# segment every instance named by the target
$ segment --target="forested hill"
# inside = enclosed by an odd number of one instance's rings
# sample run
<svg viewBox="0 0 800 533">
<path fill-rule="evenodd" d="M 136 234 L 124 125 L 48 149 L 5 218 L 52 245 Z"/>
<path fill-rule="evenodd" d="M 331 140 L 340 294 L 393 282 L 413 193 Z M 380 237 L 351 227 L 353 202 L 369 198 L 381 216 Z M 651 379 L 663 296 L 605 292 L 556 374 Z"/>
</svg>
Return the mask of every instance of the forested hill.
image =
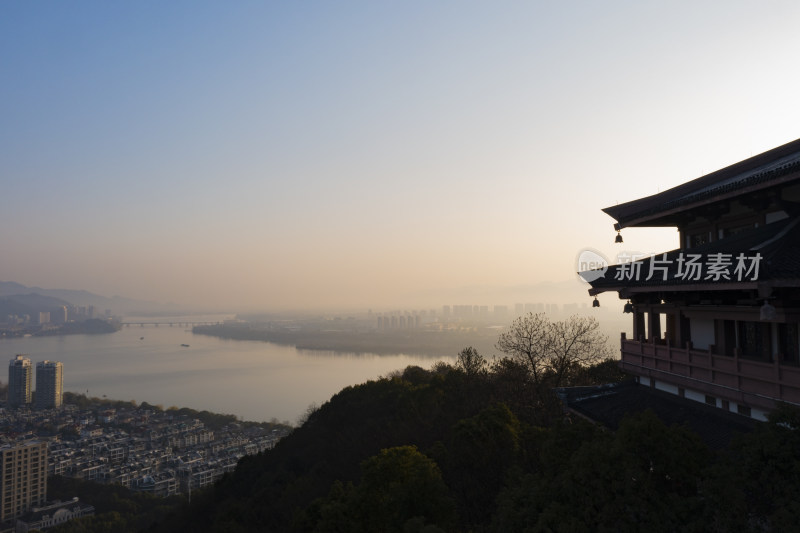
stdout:
<svg viewBox="0 0 800 533">
<path fill-rule="evenodd" d="M 628 418 L 615 433 L 582 421 L 565 419 L 545 387 L 532 381 L 525 367 L 508 358 L 489 364 L 474 353 L 453 367 L 441 363 L 430 370 L 412 366 L 397 375 L 344 389 L 307 417 L 307 421 L 271 451 L 243 459 L 235 471 L 210 490 L 192 495 L 191 505 L 176 510 L 149 530 L 159 532 L 192 531 L 231 532 L 276 531 L 358 532 L 517 531 L 789 531 L 800 511 L 800 445 L 798 412 L 779 410 L 773 423 L 765 424 L 721 453 L 709 450 L 696 435 L 680 427 L 667 427 L 649 412 Z M 615 376 L 613 361 L 574 374 L 572 382 L 607 381 Z"/>
<path fill-rule="evenodd" d="M 311 531 L 331 520 L 345 520 L 342 531 L 356 531 L 354 523 L 363 522 L 365 531 L 378 531 L 391 522 L 403 531 L 404 523 L 409 520 L 450 530 L 461 525 L 489 523 L 493 508 L 492 501 L 502 488 L 508 468 L 526 462 L 525 441 L 539 439 L 536 426 L 552 424 L 561 414 L 555 403 L 542 402 L 536 407 L 530 401 L 535 395 L 525 367 L 506 359 L 489 370 L 485 364 L 468 372 L 440 363 L 431 370 L 411 366 L 398 375 L 345 388 L 309 416 L 305 423 L 268 453 L 243 459 L 232 476 L 226 478 L 201 500 L 193 498 L 192 509 L 161 530 L 169 531 L 183 523 L 186 530 L 239 531 Z M 392 502 L 382 518 L 364 507 L 373 497 Z M 371 475 L 364 472 L 364 462 L 372 461 Z"/>
</svg>

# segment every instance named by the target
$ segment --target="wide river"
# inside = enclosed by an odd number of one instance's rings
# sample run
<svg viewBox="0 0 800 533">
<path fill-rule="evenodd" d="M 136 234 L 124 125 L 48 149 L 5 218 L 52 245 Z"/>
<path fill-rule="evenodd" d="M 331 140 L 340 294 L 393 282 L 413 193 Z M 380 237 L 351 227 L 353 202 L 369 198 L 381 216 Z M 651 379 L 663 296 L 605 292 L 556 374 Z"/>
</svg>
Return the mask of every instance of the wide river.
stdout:
<svg viewBox="0 0 800 533">
<path fill-rule="evenodd" d="M 346 354 L 326 351 L 307 351 L 260 341 L 226 340 L 192 333 L 190 327 L 161 325 L 157 326 L 128 326 L 113 334 L 73 335 L 0 339 L 0 361 L 8 361 L 18 354 L 28 354 L 33 364 L 46 359 L 63 362 L 64 368 L 64 390 L 113 399 L 144 401 L 166 407 L 175 406 L 237 415 L 242 420 L 265 421 L 275 418 L 293 423 L 313 404 L 320 405 L 345 386 L 361 383 L 413 364 L 429 368 L 439 359 L 405 355 Z M 223 317 L 179 317 L 157 319 L 166 322 L 216 320 Z M 0 381 L 7 382 L 7 373 L 0 371 Z M 132 317 L 126 321 L 140 320 Z"/>
</svg>

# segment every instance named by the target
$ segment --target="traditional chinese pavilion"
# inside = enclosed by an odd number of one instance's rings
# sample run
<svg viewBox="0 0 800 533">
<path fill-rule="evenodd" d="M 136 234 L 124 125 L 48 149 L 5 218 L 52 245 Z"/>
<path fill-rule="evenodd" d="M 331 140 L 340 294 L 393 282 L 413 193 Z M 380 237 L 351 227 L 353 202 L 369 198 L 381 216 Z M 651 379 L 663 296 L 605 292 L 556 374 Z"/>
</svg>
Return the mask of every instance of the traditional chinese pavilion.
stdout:
<svg viewBox="0 0 800 533">
<path fill-rule="evenodd" d="M 592 276 L 590 295 L 613 291 L 626 301 L 625 312 L 632 314 L 633 338 L 621 337 L 621 366 L 641 384 L 761 420 L 779 401 L 800 405 L 800 357 L 798 333 L 800 317 L 800 139 L 665 191 L 602 210 L 616 220 L 616 231 L 631 227 L 676 227 L 680 233 L 680 248 L 647 258 L 622 262 Z"/>
</svg>

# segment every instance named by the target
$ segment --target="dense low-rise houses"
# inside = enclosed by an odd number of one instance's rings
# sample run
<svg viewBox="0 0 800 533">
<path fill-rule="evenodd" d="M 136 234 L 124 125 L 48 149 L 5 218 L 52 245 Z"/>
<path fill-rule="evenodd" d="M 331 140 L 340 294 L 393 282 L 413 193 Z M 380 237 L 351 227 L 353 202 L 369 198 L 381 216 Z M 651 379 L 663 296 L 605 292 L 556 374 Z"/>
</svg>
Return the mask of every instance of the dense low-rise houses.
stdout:
<svg viewBox="0 0 800 533">
<path fill-rule="evenodd" d="M 119 484 L 134 490 L 165 496 L 189 492 L 212 484 L 226 473 L 234 470 L 240 458 L 272 448 L 279 439 L 288 433 L 288 428 L 275 429 L 251 428 L 245 431 L 237 424 L 214 431 L 199 420 L 162 411 L 143 409 L 78 409 L 71 404 L 61 408 L 42 411 L 18 410 L 8 411 L 0 410 L 0 430 L 12 440 L 35 436 L 46 443 L 48 449 L 46 469 L 48 476 L 59 475 L 100 483 Z"/>
</svg>

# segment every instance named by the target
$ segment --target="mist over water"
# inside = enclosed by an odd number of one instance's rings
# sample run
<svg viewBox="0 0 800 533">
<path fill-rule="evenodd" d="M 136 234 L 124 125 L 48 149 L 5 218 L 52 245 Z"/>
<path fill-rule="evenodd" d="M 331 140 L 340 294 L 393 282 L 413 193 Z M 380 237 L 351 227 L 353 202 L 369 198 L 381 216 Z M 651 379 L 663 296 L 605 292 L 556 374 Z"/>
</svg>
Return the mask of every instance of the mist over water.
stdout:
<svg viewBox="0 0 800 533">
<path fill-rule="evenodd" d="M 273 418 L 294 422 L 312 403 L 320 405 L 344 387 L 373 379 L 409 365 L 417 365 L 428 368 L 441 358 L 403 355 L 345 354 L 322 351 L 307 351 L 260 341 L 226 340 L 192 333 L 186 326 L 128 326 L 116 333 L 100 335 L 78 335 L 0 339 L 0 361 L 7 361 L 19 353 L 28 354 L 32 361 L 55 360 L 64 363 L 64 390 L 100 397 L 182 407 L 233 414 L 244 420 L 264 421 Z M 2 373 L 0 379 L 7 382 L 7 374 Z M 184 317 L 184 321 L 199 319 Z"/>
</svg>

